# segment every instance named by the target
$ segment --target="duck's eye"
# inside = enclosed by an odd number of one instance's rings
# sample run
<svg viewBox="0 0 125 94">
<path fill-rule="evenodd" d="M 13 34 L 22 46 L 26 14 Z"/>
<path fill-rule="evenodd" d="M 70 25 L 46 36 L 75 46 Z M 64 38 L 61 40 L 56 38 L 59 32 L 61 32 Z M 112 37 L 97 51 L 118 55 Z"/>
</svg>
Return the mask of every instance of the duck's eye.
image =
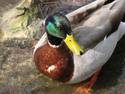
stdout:
<svg viewBox="0 0 125 94">
<path fill-rule="evenodd" d="M 64 30 L 64 29 L 63 25 L 60 25 L 59 28 L 59 30 Z"/>
<path fill-rule="evenodd" d="M 63 24 L 60 24 L 62 25 L 58 25 L 60 26 L 58 27 L 60 31 L 66 33 L 67 34 L 71 34 L 71 30 L 67 25 Z"/>
</svg>

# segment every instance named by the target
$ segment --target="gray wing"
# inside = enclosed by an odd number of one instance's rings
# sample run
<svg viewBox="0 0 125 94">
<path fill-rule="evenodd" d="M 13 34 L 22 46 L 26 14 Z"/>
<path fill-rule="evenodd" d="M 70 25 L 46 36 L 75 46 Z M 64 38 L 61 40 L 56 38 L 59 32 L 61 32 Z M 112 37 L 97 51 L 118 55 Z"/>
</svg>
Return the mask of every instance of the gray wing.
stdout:
<svg viewBox="0 0 125 94">
<path fill-rule="evenodd" d="M 115 31 L 116 31 L 123 16 L 125 12 L 125 0 L 116 0 L 111 3 L 107 5 L 105 5 L 91 14 L 84 20 L 75 28 L 74 27 L 73 34 L 80 45 L 85 48 L 90 48 L 92 47 L 105 38 L 105 36 L 106 36 L 111 33 Z"/>
</svg>

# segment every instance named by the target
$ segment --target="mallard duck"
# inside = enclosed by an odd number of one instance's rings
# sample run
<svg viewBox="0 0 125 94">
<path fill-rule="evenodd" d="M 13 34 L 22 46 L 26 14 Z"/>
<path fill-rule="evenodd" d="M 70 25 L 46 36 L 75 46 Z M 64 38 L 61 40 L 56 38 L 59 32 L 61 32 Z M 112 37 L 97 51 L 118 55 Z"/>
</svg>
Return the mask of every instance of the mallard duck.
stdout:
<svg viewBox="0 0 125 94">
<path fill-rule="evenodd" d="M 56 80 L 70 84 L 78 83 L 89 78 L 90 77 L 105 64 L 112 54 L 117 44 L 117 43 L 120 39 L 125 33 L 125 23 L 121 22 L 120 22 L 125 12 L 125 8 L 124 3 L 125 5 L 125 0 L 116 0 L 111 3 L 106 5 L 105 5 L 91 14 L 79 24 L 78 24 L 76 28 L 72 29 L 69 20 L 64 15 L 59 13 L 55 13 L 47 17 L 45 21 L 45 33 L 38 42 L 35 47 L 34 52 L 34 60 L 37 67 L 40 72 L 49 77 L 55 80 Z"/>
</svg>

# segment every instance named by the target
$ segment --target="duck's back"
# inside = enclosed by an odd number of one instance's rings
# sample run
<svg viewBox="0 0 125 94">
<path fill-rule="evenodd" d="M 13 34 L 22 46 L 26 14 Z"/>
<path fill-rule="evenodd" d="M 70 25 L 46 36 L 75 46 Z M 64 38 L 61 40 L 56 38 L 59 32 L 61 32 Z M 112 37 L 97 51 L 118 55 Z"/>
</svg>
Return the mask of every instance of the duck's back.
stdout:
<svg viewBox="0 0 125 94">
<path fill-rule="evenodd" d="M 125 6 L 125 1 L 123 0 L 115 0 L 115 1 L 107 5 L 105 5 L 101 8 L 97 10 L 93 13 L 91 14 L 84 20 L 75 28 L 74 27 L 73 34 L 80 45 L 85 48 L 91 48 L 98 44 L 101 41 L 106 37 L 110 36 L 112 33 L 116 31 L 123 16 L 125 12 L 125 8 L 124 4 Z"/>
</svg>

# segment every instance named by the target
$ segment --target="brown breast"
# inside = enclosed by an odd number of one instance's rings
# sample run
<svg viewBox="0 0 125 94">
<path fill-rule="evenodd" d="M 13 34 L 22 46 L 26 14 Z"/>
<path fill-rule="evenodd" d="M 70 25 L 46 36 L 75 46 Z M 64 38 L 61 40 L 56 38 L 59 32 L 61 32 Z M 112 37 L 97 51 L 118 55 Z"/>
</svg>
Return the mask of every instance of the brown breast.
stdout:
<svg viewBox="0 0 125 94">
<path fill-rule="evenodd" d="M 69 81 L 72 76 L 74 67 L 73 62 L 72 55 L 66 47 L 65 45 L 62 46 L 58 48 L 53 48 L 48 45 L 50 44 L 46 44 L 46 45 L 42 47 L 37 49 L 34 55 L 34 60 L 37 67 L 39 71 L 46 75 L 47 76 L 53 79 L 64 82 Z"/>
</svg>

